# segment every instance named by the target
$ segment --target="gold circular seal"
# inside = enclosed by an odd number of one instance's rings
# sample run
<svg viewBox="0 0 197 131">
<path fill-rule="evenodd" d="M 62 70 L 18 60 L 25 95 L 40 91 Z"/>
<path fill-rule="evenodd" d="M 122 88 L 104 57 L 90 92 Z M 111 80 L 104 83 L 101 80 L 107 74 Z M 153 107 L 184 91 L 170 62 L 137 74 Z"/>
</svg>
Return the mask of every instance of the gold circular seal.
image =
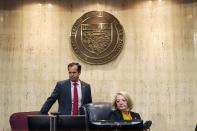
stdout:
<svg viewBox="0 0 197 131">
<path fill-rule="evenodd" d="M 77 19 L 72 28 L 71 33 L 71 44 L 74 51 L 78 58 L 85 62 L 89 64 L 104 64 L 113 60 L 119 55 L 123 47 L 123 35 L 124 35 L 122 26 L 121 25 L 117 19 L 111 14 L 103 11 L 93 11 L 86 13 L 78 19 Z"/>
</svg>

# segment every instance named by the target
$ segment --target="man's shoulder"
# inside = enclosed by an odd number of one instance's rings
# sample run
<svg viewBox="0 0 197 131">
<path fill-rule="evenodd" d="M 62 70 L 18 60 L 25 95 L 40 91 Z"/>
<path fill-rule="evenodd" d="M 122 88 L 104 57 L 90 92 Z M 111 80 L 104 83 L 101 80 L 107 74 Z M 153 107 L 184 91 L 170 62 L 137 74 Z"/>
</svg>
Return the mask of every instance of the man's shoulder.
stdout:
<svg viewBox="0 0 197 131">
<path fill-rule="evenodd" d="M 68 78 L 67 80 L 63 80 L 56 82 L 59 84 L 71 83 L 70 82 L 70 80 Z"/>
<path fill-rule="evenodd" d="M 86 85 L 90 86 L 90 84 L 86 82 L 80 80 L 81 84 L 82 85 Z"/>
<path fill-rule="evenodd" d="M 59 85 L 66 84 L 70 84 L 70 80 L 68 79 L 66 80 L 62 80 L 57 82 L 57 84 L 61 84 Z M 88 86 L 90 86 L 90 84 L 86 82 L 80 80 L 81 85 Z"/>
</svg>

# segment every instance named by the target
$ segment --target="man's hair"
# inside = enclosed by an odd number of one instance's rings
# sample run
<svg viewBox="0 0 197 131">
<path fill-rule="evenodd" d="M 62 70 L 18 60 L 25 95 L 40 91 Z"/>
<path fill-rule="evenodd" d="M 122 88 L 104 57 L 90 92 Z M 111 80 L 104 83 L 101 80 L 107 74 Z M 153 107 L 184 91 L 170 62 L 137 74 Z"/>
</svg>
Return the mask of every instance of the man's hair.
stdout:
<svg viewBox="0 0 197 131">
<path fill-rule="evenodd" d="M 124 97 L 126 99 L 127 103 L 128 109 L 131 111 L 133 107 L 133 103 L 129 95 L 125 92 L 120 92 L 116 93 L 116 94 L 113 100 L 112 104 L 112 108 L 115 110 L 117 110 L 116 99 L 118 95 L 120 95 Z"/>
<path fill-rule="evenodd" d="M 71 67 L 75 65 L 77 66 L 77 70 L 80 74 L 81 72 L 81 65 L 80 64 L 76 62 L 73 62 L 68 64 L 68 70 L 70 66 Z"/>
</svg>

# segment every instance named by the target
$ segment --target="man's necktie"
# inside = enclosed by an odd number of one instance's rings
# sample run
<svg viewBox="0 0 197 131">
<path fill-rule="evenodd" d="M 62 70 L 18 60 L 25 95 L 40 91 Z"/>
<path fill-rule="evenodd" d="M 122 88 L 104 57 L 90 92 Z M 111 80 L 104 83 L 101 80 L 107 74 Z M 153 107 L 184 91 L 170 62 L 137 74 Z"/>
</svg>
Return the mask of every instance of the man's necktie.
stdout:
<svg viewBox="0 0 197 131">
<path fill-rule="evenodd" d="M 73 83 L 74 87 L 74 96 L 73 109 L 73 115 L 78 115 L 78 94 L 77 87 L 77 83 Z"/>
</svg>

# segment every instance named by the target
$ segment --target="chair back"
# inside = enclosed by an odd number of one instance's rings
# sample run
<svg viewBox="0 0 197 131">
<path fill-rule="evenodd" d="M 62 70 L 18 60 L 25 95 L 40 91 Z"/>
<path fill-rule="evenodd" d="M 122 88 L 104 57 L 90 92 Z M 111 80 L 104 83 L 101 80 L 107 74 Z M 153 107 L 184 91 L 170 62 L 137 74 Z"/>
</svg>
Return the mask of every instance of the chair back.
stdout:
<svg viewBox="0 0 197 131">
<path fill-rule="evenodd" d="M 14 113 L 11 115 L 9 120 L 12 131 L 28 131 L 28 124 L 27 119 L 28 115 L 38 115 L 41 113 L 38 111 L 31 111 L 29 112 L 18 112 Z"/>
<path fill-rule="evenodd" d="M 87 116 L 89 121 L 95 121 L 104 120 L 108 120 L 109 118 L 108 119 L 109 114 L 111 111 L 111 103 L 107 102 L 97 102 L 93 103 L 87 104 L 84 106 L 86 115 Z"/>
<path fill-rule="evenodd" d="M 197 131 L 197 125 L 196 123 L 195 131 Z"/>
</svg>

